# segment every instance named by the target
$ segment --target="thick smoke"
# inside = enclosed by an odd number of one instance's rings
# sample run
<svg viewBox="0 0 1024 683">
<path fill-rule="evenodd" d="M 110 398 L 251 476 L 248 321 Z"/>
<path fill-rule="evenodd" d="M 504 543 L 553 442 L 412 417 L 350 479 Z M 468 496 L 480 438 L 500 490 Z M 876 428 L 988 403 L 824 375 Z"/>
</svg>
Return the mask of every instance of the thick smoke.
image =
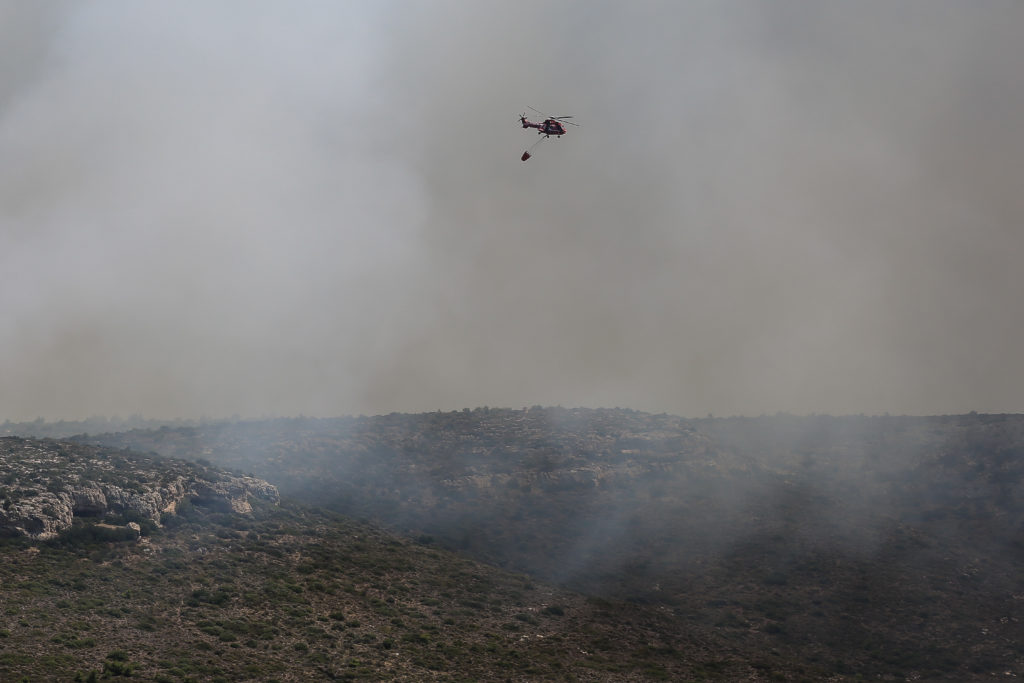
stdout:
<svg viewBox="0 0 1024 683">
<path fill-rule="evenodd" d="M 969 5 L 950 1 L 814 6 L 797 2 L 591 3 L 226 3 L 0 4 L 0 336 L 1 418 L 141 413 L 154 416 L 378 413 L 482 405 L 617 405 L 689 415 L 776 412 L 931 413 L 1016 410 L 1022 370 L 1013 343 L 1024 331 L 1016 296 L 1024 284 L 1017 262 L 1024 205 L 1017 187 L 1024 147 L 1017 125 L 1024 100 L 1018 31 L 1024 8 L 1012 1 Z M 528 104 L 583 124 L 540 146 L 526 165 L 517 159 L 536 135 L 517 128 L 516 117 Z"/>
</svg>

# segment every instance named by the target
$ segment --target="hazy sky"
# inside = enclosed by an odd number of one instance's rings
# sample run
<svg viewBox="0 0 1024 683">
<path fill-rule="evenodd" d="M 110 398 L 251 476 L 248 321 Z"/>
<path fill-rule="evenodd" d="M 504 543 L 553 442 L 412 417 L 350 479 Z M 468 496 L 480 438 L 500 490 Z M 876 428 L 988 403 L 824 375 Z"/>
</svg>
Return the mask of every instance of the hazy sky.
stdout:
<svg viewBox="0 0 1024 683">
<path fill-rule="evenodd" d="M 61 2 L 0 0 L 0 420 L 140 414 L 150 417 L 334 415 L 521 405 L 616 406 L 680 414 L 1018 412 L 1024 410 L 1024 185 L 1024 4 L 1018 0 L 558 2 L 382 2 Z M 528 105 L 580 122 L 563 139 L 545 141 L 526 164 L 518 158 L 537 136 L 516 123 Z"/>
</svg>

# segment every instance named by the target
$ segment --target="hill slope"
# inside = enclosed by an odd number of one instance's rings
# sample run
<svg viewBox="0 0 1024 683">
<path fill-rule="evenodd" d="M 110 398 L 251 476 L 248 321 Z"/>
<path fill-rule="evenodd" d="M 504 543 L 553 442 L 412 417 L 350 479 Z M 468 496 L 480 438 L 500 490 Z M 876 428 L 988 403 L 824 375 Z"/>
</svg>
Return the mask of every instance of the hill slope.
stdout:
<svg viewBox="0 0 1024 683">
<path fill-rule="evenodd" d="M 278 485 L 284 495 L 299 495 L 344 513 L 376 518 L 414 538 L 428 538 L 477 558 L 606 598 L 625 599 L 670 613 L 679 634 L 697 630 L 752 665 L 791 676 L 887 676 L 961 680 L 1009 672 L 1024 675 L 1024 579 L 1018 569 L 1024 559 L 1024 419 L 1020 416 L 743 418 L 694 420 L 622 410 L 531 409 L 477 411 L 327 420 L 281 420 L 93 436 L 94 441 L 207 459 L 219 464 L 248 469 Z"/>
<path fill-rule="evenodd" d="M 696 635 L 684 633 L 659 611 L 623 602 L 595 600 L 484 565 L 331 513 L 254 496 L 247 511 L 198 494 L 178 501 L 176 513 L 160 516 L 161 525 L 140 524 L 141 534 L 123 536 L 124 514 L 115 510 L 76 518 L 71 526 L 44 542 L 19 534 L 0 541 L 0 680 L 76 680 L 128 676 L 154 681 L 305 680 L 505 681 L 550 680 L 680 680 L 710 671 L 743 678 L 753 671 L 743 660 L 719 656 Z M 208 480 L 234 476 L 212 468 L 89 446 L 49 441 L 9 440 L 3 443 L 5 471 L 27 472 L 44 451 L 51 466 L 58 458 L 91 463 L 101 480 L 117 470 L 122 489 L 146 489 L 154 472 L 167 477 L 194 477 L 197 467 Z M 88 478 L 90 470 L 70 472 L 76 486 L 99 486 L 111 483 Z M 65 485 L 53 466 L 46 472 L 51 489 Z M 148 465 L 129 469 L 124 462 Z"/>
</svg>

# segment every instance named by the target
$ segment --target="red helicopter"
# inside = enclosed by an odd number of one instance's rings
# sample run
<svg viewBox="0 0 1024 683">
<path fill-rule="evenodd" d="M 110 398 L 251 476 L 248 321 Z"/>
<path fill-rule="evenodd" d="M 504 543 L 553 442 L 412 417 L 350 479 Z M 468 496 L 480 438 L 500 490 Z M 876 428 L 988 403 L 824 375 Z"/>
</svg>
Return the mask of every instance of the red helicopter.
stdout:
<svg viewBox="0 0 1024 683">
<path fill-rule="evenodd" d="M 544 121 L 537 123 L 528 120 L 525 113 L 521 114 L 520 119 L 523 128 L 533 128 L 538 130 L 538 134 L 544 136 L 521 156 L 522 161 L 528 160 L 531 156 L 530 152 L 536 145 L 552 136 L 559 137 L 567 133 L 565 124 L 577 126 L 580 125 L 566 120 L 574 117 L 572 116 L 563 116 L 555 117 L 544 113 L 531 107 L 528 108 L 546 117 Z"/>
</svg>

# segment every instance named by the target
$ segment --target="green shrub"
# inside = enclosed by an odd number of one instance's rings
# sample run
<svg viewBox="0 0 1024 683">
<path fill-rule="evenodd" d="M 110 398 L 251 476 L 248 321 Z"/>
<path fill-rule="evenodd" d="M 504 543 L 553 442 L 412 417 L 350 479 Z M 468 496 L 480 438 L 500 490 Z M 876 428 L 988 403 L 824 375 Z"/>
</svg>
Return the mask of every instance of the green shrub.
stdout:
<svg viewBox="0 0 1024 683">
<path fill-rule="evenodd" d="M 103 674 L 106 675 L 130 677 L 134 670 L 135 666 L 128 661 L 128 654 L 120 650 L 116 650 L 109 653 L 104 663 Z"/>
</svg>

